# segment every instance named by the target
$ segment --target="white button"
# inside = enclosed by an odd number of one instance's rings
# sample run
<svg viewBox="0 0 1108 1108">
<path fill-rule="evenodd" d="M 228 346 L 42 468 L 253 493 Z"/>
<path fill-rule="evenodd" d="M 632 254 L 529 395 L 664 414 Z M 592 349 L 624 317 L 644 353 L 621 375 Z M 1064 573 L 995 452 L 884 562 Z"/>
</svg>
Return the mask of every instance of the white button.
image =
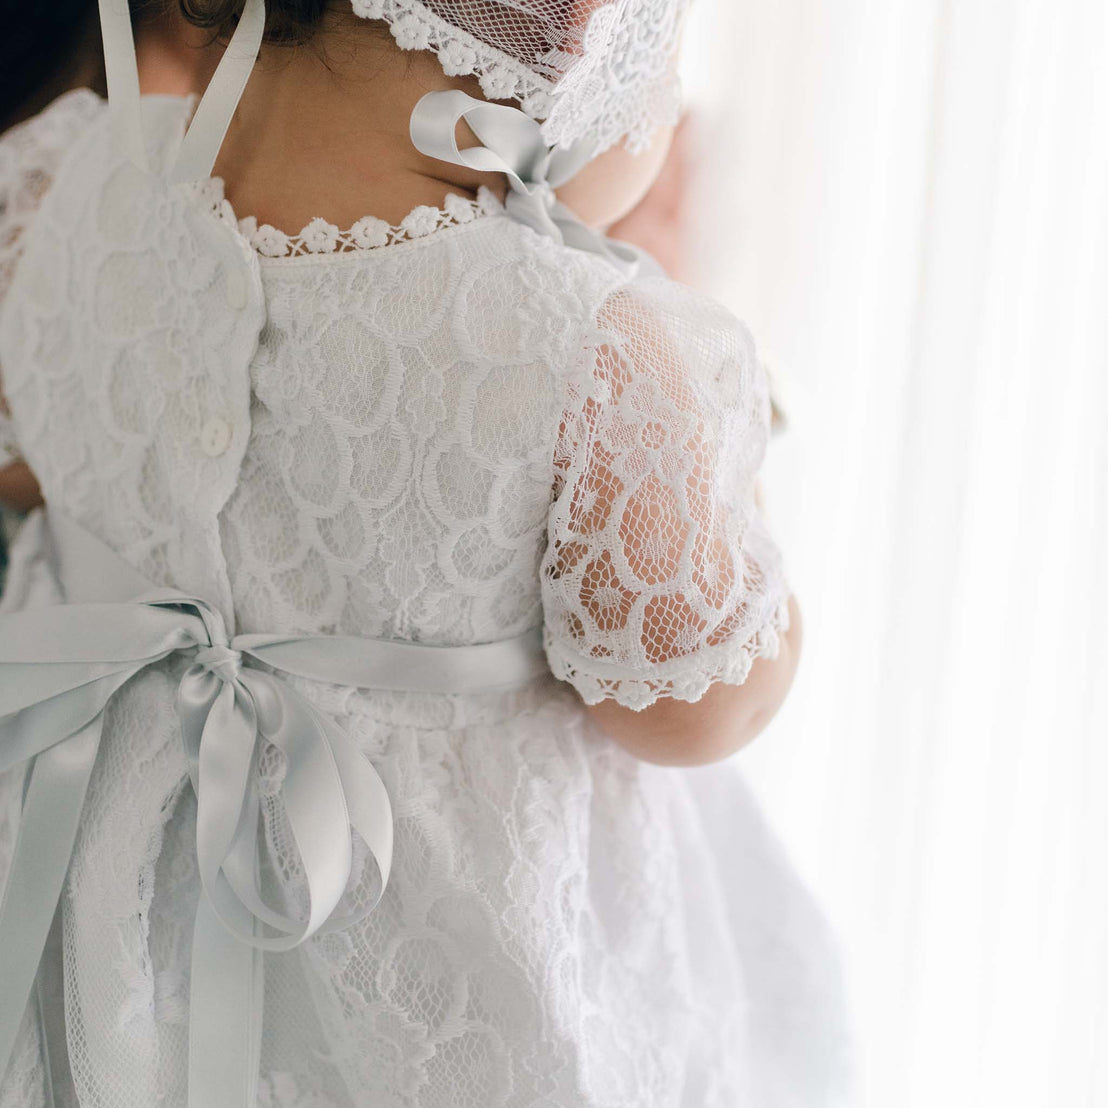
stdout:
<svg viewBox="0 0 1108 1108">
<path fill-rule="evenodd" d="M 245 308 L 248 299 L 246 278 L 239 269 L 232 269 L 227 272 L 225 282 L 225 291 L 227 303 L 232 309 L 237 311 Z"/>
<path fill-rule="evenodd" d="M 203 452 L 210 457 L 216 457 L 222 454 L 227 448 L 230 442 L 232 433 L 230 424 L 222 418 L 212 417 L 204 425 L 200 434 L 200 445 Z"/>
</svg>

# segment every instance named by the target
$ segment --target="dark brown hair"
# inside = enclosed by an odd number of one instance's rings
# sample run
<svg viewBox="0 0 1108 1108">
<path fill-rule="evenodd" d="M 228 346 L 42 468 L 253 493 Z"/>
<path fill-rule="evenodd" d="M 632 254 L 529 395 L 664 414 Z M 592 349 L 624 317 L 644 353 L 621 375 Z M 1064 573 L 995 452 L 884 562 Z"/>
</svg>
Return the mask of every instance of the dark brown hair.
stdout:
<svg viewBox="0 0 1108 1108">
<path fill-rule="evenodd" d="M 74 85 L 75 74 L 91 77 L 97 91 L 105 91 L 99 43 L 99 26 L 95 0 L 53 0 L 53 2 L 20 5 L 16 18 L 6 22 L 3 39 L 0 43 L 0 124 L 5 128 L 40 111 L 53 99 Z"/>
<path fill-rule="evenodd" d="M 267 0 L 265 40 L 272 43 L 299 44 L 309 41 L 321 25 L 326 11 L 331 5 L 330 0 Z M 188 21 L 199 27 L 211 29 L 217 37 L 227 37 L 233 30 L 244 7 L 244 0 L 179 0 L 182 13 Z"/>
</svg>

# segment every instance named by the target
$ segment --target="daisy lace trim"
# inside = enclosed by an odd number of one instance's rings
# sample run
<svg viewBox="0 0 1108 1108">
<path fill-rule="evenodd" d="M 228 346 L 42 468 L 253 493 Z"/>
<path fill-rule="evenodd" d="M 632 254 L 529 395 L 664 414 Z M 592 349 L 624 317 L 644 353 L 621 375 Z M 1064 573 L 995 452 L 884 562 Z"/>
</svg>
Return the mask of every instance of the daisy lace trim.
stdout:
<svg viewBox="0 0 1108 1108">
<path fill-rule="evenodd" d="M 648 677 L 642 671 L 606 663 L 602 658 L 585 658 L 575 655 L 553 636 L 548 625 L 544 624 L 544 650 L 554 677 L 573 685 L 586 705 L 595 705 L 607 699 L 637 711 L 647 708 L 663 697 L 693 702 L 698 701 L 713 683 L 738 684 L 745 683 L 755 659 L 762 657 L 772 660 L 779 656 L 781 637 L 790 628 L 787 588 L 783 588 L 767 622 L 743 643 L 727 641 L 657 665 Z"/>
<path fill-rule="evenodd" d="M 441 208 L 428 205 L 418 205 L 396 225 L 372 216 L 365 216 L 344 230 L 320 217 L 311 220 L 298 234 L 290 235 L 268 224 L 259 224 L 254 216 L 238 218 L 223 194 L 223 182 L 218 178 L 210 178 L 197 185 L 199 202 L 221 220 L 239 233 L 257 253 L 266 258 L 281 258 L 367 251 L 426 237 L 447 228 L 470 223 L 479 218 L 504 212 L 504 205 L 487 186 L 480 186 L 474 200 L 450 193 Z"/>
<path fill-rule="evenodd" d="M 447 76 L 476 75 L 485 96 L 492 100 L 516 99 L 528 115 L 537 120 L 544 119 L 550 111 L 553 83 L 561 74 L 550 65 L 548 78 L 438 16 L 418 0 L 351 0 L 354 14 L 362 18 L 386 21 L 398 46 L 405 50 L 432 50 Z"/>
</svg>

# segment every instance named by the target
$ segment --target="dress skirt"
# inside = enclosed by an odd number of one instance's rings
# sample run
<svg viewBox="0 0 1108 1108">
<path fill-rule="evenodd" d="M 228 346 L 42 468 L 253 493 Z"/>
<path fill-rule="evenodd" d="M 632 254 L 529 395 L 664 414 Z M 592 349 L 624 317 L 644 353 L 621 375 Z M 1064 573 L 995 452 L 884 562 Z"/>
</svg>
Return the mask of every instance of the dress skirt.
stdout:
<svg viewBox="0 0 1108 1108">
<path fill-rule="evenodd" d="M 846 1103 L 847 1055 L 841 979 L 834 938 L 764 819 L 735 759 L 691 770 L 638 762 L 591 724 L 572 688 L 546 675 L 517 690 L 468 696 L 376 692 L 287 678 L 349 733 L 377 768 L 392 798 L 396 836 L 392 876 L 376 909 L 362 923 L 265 957 L 264 1027 L 258 1105 L 275 1108 L 812 1108 Z M 138 674 L 110 703 L 69 876 L 40 974 L 40 1003 L 29 1004 L 11 1068 L 0 1085 L 0 1108 L 46 1108 L 48 1069 L 56 1108 L 187 1108 L 190 942 L 200 886 L 195 853 L 196 807 L 175 718 L 174 690 L 188 658 L 173 657 Z M 299 862 L 279 797 L 281 755 L 272 747 L 262 757 L 266 855 L 274 894 L 294 909 L 304 908 Z M 33 512 L 15 542 L 2 610 L 58 601 L 58 592 L 40 552 L 41 521 Z M 6 866 L 18 817 L 22 772 L 0 776 L 0 867 Z M 348 907 L 374 890 L 364 851 L 356 850 Z"/>
</svg>

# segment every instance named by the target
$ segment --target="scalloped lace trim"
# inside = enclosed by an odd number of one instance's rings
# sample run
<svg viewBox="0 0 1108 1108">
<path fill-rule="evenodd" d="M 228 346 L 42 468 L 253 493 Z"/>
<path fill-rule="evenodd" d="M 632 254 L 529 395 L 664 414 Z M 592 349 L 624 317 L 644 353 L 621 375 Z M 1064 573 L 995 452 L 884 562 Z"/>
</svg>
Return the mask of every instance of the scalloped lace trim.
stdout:
<svg viewBox="0 0 1108 1108">
<path fill-rule="evenodd" d="M 681 103 L 680 82 L 675 70 L 659 81 L 655 68 L 670 52 L 656 46 L 660 34 L 676 43 L 681 18 L 690 0 L 658 0 L 629 16 L 614 0 L 594 8 L 583 36 L 584 55 L 553 51 L 544 59 L 525 64 L 431 11 L 421 0 L 351 0 L 355 16 L 385 21 L 400 49 L 434 51 L 446 76 L 476 76 L 488 100 L 515 100 L 529 117 L 543 122 L 543 135 L 550 146 L 591 136 L 598 154 L 623 137 L 632 154 L 647 150 L 658 128 L 676 123 Z M 627 79 L 628 72 L 654 75 L 647 83 Z"/>
<path fill-rule="evenodd" d="M 755 660 L 760 657 L 777 659 L 780 649 L 780 636 L 789 630 L 790 622 L 787 589 L 770 620 L 756 633 L 736 648 L 734 642 L 725 642 L 670 661 L 656 667 L 654 676 L 644 677 L 641 671 L 632 671 L 611 665 L 607 674 L 603 674 L 604 662 L 600 659 L 585 659 L 568 651 L 544 629 L 544 644 L 548 663 L 555 678 L 572 684 L 586 705 L 593 705 L 609 699 L 634 710 L 645 709 L 663 697 L 692 702 L 698 701 L 713 683 L 744 684 Z M 582 665 L 588 666 L 594 673 L 581 669 Z"/>
<path fill-rule="evenodd" d="M 544 119 L 551 109 L 553 82 L 561 75 L 551 67 L 549 79 L 436 15 L 417 0 L 352 0 L 353 11 L 358 17 L 386 21 L 398 46 L 405 50 L 430 50 L 435 52 L 446 76 L 476 75 L 484 95 L 491 100 L 515 99 L 531 118 Z"/>
<path fill-rule="evenodd" d="M 446 228 L 467 224 L 482 217 L 502 213 L 505 207 L 492 191 L 481 185 L 474 200 L 452 193 L 447 196 L 441 209 L 426 204 L 414 207 L 397 226 L 372 216 L 364 216 L 348 229 L 344 230 L 320 217 L 311 220 L 298 234 L 290 235 L 268 224 L 259 225 L 253 216 L 238 218 L 223 193 L 223 181 L 216 177 L 199 183 L 198 190 L 200 203 L 243 236 L 256 252 L 267 259 L 368 251 L 426 237 Z"/>
</svg>

